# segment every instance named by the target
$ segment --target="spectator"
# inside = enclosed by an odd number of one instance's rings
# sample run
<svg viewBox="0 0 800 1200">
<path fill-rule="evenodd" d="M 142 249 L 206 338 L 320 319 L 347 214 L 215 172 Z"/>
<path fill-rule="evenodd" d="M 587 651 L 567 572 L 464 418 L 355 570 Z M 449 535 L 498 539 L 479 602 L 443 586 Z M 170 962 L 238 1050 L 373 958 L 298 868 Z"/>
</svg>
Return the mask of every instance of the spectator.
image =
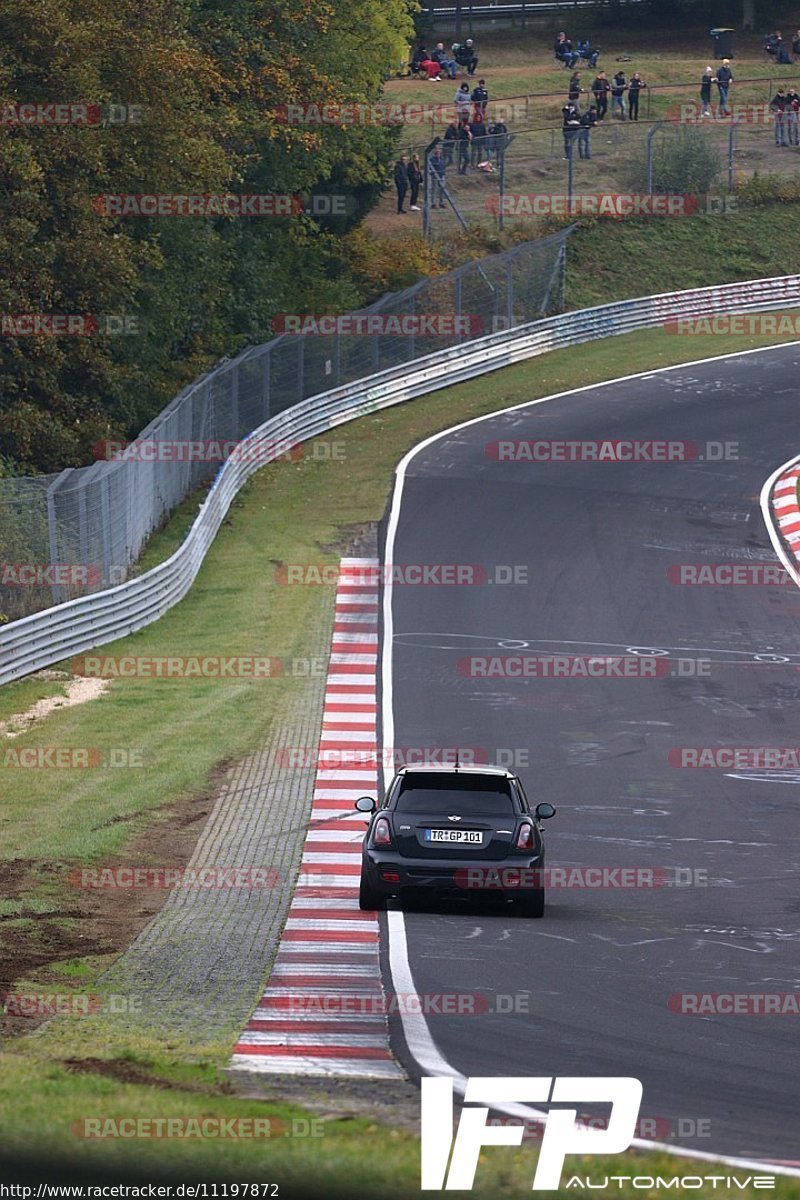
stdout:
<svg viewBox="0 0 800 1200">
<path fill-rule="evenodd" d="M 581 115 L 580 120 L 581 126 L 578 135 L 578 143 L 579 157 L 587 160 L 591 158 L 590 150 L 591 146 L 591 132 L 598 121 L 597 109 L 596 105 L 591 104 L 586 112 Z"/>
<path fill-rule="evenodd" d="M 459 124 L 465 117 L 469 119 L 472 104 L 469 86 L 466 82 L 461 84 L 455 95 L 456 115 Z"/>
<path fill-rule="evenodd" d="M 458 130 L 458 175 L 466 175 L 469 163 L 469 155 L 470 145 L 472 138 L 468 117 L 466 117 L 459 123 Z"/>
<path fill-rule="evenodd" d="M 506 148 L 508 139 L 507 135 L 508 133 L 506 124 L 502 120 L 498 120 L 488 126 L 487 134 L 487 157 L 490 157 L 492 152 L 494 152 L 496 161 L 499 166 L 503 154 Z"/>
<path fill-rule="evenodd" d="M 479 60 L 475 52 L 473 39 L 468 38 L 463 45 L 458 47 L 454 54 L 455 59 L 458 65 L 465 66 L 469 75 L 474 76 Z"/>
<path fill-rule="evenodd" d="M 438 42 L 431 56 L 433 60 L 439 63 L 442 70 L 449 78 L 455 78 L 457 73 L 457 65 L 455 60 L 451 58 L 445 50 L 442 42 Z"/>
<path fill-rule="evenodd" d="M 639 94 L 641 90 L 647 87 L 639 72 L 634 72 L 629 83 L 628 94 L 628 111 L 629 119 L 633 121 L 638 121 L 639 117 Z"/>
<path fill-rule="evenodd" d="M 418 153 L 413 153 L 407 169 L 410 192 L 410 200 L 409 207 L 411 211 L 419 211 L 419 207 L 417 203 L 419 196 L 420 187 L 422 183 L 422 171 Z"/>
<path fill-rule="evenodd" d="M 787 100 L 783 86 L 777 88 L 776 94 L 770 103 L 770 109 L 774 115 L 775 145 L 781 147 L 790 145 L 787 138 Z"/>
<path fill-rule="evenodd" d="M 775 36 L 776 40 L 776 63 L 780 65 L 789 65 L 791 61 L 789 53 L 784 44 L 781 33 L 777 32 Z"/>
<path fill-rule="evenodd" d="M 796 59 L 800 58 L 800 29 L 798 29 L 793 37 L 791 45 L 793 54 Z"/>
<path fill-rule="evenodd" d="M 487 128 L 482 113 L 475 111 L 470 127 L 471 139 L 470 160 L 470 164 L 473 168 L 485 159 L 486 138 Z"/>
<path fill-rule="evenodd" d="M 614 119 L 615 111 L 619 113 L 620 122 L 625 120 L 624 94 L 628 86 L 624 71 L 620 70 L 614 76 L 611 85 L 611 118 Z"/>
<path fill-rule="evenodd" d="M 800 94 L 793 88 L 789 88 L 786 94 L 787 103 L 786 108 L 787 131 L 789 139 L 789 143 L 796 146 L 800 144 L 799 133 L 800 135 Z"/>
<path fill-rule="evenodd" d="M 602 121 L 606 115 L 608 110 L 608 94 L 610 90 L 610 85 L 607 79 L 604 71 L 599 71 L 592 85 L 592 92 L 597 109 L 598 116 L 598 120 Z"/>
<path fill-rule="evenodd" d="M 572 43 L 567 39 L 566 34 L 562 31 L 557 36 L 554 47 L 554 52 L 556 60 L 563 63 L 564 66 L 572 70 L 575 66 L 579 59 L 579 54 L 573 50 Z"/>
<path fill-rule="evenodd" d="M 440 80 L 441 66 L 438 62 L 430 58 L 428 58 L 421 63 L 422 69 L 426 72 L 428 81 L 435 82 Z"/>
<path fill-rule="evenodd" d="M 445 167 L 451 166 L 454 160 L 456 145 L 459 136 L 457 120 L 453 120 L 448 126 L 444 135 L 444 143 L 443 156 Z"/>
<path fill-rule="evenodd" d="M 584 60 L 592 69 L 596 69 L 600 49 L 591 47 L 591 42 L 588 40 L 579 40 L 577 44 L 577 48 L 580 58 Z"/>
<path fill-rule="evenodd" d="M 708 65 L 701 79 L 700 92 L 701 110 L 700 114 L 701 118 L 712 116 L 710 108 L 711 91 L 712 83 L 714 77 L 712 67 Z"/>
<path fill-rule="evenodd" d="M 403 206 L 409 183 L 408 166 L 408 159 L 406 155 L 403 155 L 396 161 L 394 171 L 394 178 L 397 194 L 397 214 L 404 214 L 406 211 Z"/>
<path fill-rule="evenodd" d="M 581 126 L 581 118 L 577 105 L 569 101 L 562 109 L 564 150 L 564 161 L 571 159 L 575 140 Z"/>
<path fill-rule="evenodd" d="M 485 79 L 480 79 L 477 86 L 472 90 L 471 97 L 475 113 L 480 112 L 485 121 L 489 96 L 488 91 L 485 86 Z"/>
<path fill-rule="evenodd" d="M 445 208 L 445 192 L 444 188 L 447 163 L 443 155 L 441 147 L 437 146 L 428 160 L 430 188 L 430 207 L 435 207 L 438 201 L 439 208 Z"/>
<path fill-rule="evenodd" d="M 730 115 L 728 108 L 728 95 L 730 87 L 734 79 L 729 63 L 729 59 L 725 58 L 721 66 L 717 71 L 716 80 L 719 93 L 720 111 L 720 115 L 726 116 Z"/>
<path fill-rule="evenodd" d="M 413 50 L 409 66 L 412 75 L 417 75 L 423 73 L 423 63 L 430 60 L 430 55 L 427 49 L 420 43 Z"/>
<path fill-rule="evenodd" d="M 577 105 L 581 94 L 583 90 L 580 84 L 580 72 L 576 70 L 572 75 L 569 82 L 568 99 Z"/>
<path fill-rule="evenodd" d="M 773 57 L 777 60 L 782 43 L 782 37 L 779 31 L 765 36 L 764 45 L 764 52 L 768 55 Z"/>
</svg>

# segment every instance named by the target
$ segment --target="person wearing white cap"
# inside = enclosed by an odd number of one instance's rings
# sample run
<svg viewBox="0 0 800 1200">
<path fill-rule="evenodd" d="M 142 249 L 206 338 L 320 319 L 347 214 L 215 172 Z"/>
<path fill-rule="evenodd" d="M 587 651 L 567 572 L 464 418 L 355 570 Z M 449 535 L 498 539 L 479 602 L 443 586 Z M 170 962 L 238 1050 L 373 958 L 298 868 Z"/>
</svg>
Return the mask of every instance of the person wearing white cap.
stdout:
<svg viewBox="0 0 800 1200">
<path fill-rule="evenodd" d="M 712 67 L 708 65 L 701 79 L 700 93 L 701 109 L 700 117 L 702 118 L 711 116 L 710 104 L 712 83 L 714 76 Z"/>
<path fill-rule="evenodd" d="M 733 75 L 729 63 L 729 59 L 725 58 L 717 72 L 716 79 L 719 92 L 720 110 L 720 115 L 729 116 L 729 111 L 727 105 L 729 88 L 733 80 Z"/>
</svg>

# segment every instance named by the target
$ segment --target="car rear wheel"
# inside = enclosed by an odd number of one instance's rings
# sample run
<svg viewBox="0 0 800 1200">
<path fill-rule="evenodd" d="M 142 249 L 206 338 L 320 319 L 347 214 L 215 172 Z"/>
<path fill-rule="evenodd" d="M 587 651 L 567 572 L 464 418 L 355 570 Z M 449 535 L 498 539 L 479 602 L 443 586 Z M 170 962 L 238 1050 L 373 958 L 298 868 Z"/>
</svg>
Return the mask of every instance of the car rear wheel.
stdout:
<svg viewBox="0 0 800 1200">
<path fill-rule="evenodd" d="M 360 879 L 359 894 L 359 909 L 365 911 L 383 911 L 386 907 L 386 897 L 373 890 L 362 875 Z"/>
<path fill-rule="evenodd" d="M 544 889 L 540 889 L 521 898 L 517 898 L 514 903 L 516 909 L 520 916 L 532 918 L 541 918 L 544 914 L 544 910 L 545 894 Z"/>
</svg>

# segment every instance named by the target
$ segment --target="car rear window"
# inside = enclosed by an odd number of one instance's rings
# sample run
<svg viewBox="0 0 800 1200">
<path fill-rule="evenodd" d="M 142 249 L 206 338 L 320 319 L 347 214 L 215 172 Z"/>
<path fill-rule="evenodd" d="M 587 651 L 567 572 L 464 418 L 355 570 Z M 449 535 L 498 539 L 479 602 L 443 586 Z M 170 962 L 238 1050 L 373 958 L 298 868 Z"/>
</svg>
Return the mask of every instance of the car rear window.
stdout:
<svg viewBox="0 0 800 1200">
<path fill-rule="evenodd" d="M 500 777 L 463 775 L 457 776 L 419 773 L 403 777 L 395 806 L 395 811 L 409 813 L 457 813 L 467 815 L 515 811 L 509 780 Z"/>
</svg>

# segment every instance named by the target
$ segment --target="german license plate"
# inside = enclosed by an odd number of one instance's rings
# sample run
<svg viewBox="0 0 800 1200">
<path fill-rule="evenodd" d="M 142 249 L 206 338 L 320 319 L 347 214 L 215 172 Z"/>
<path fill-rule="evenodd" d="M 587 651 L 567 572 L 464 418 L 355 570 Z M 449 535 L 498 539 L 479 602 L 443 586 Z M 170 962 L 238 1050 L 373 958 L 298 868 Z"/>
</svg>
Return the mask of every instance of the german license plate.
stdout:
<svg viewBox="0 0 800 1200">
<path fill-rule="evenodd" d="M 469 844 L 480 846 L 483 842 L 483 834 L 479 831 L 475 831 L 448 829 L 427 829 L 424 834 L 427 842 Z"/>
</svg>

